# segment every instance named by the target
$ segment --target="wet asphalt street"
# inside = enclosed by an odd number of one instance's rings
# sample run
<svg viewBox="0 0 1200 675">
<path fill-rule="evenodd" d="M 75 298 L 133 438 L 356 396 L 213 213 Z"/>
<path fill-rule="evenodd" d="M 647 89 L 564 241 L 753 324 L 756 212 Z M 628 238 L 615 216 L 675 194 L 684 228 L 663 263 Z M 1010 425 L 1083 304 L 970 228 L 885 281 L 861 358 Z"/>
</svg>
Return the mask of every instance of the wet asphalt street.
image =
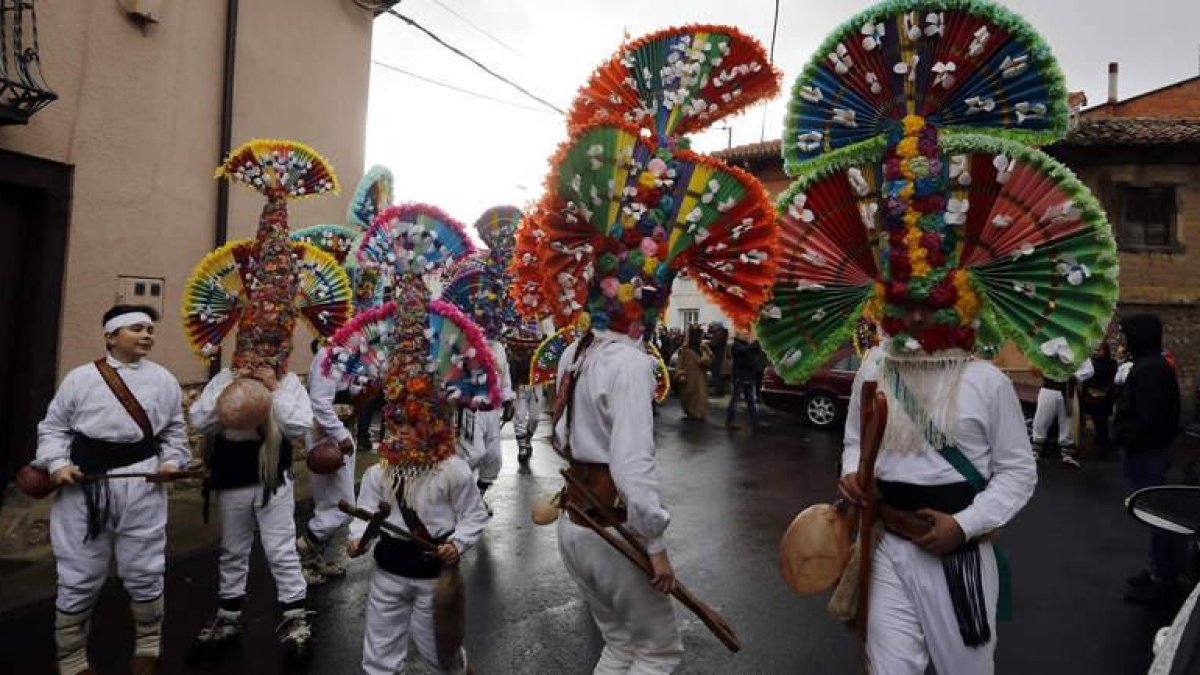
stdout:
<svg viewBox="0 0 1200 675">
<path fill-rule="evenodd" d="M 678 577 L 734 626 L 745 648 L 731 655 L 688 611 L 678 608 L 686 654 L 680 674 L 849 674 L 862 672 L 856 644 L 848 631 L 824 613 L 825 597 L 797 597 L 775 571 L 778 540 L 793 516 L 808 504 L 833 498 L 841 434 L 816 431 L 779 412 L 769 416 L 774 428 L 760 432 L 724 430 L 723 411 L 714 406 L 707 424 L 683 421 L 673 401 L 658 416 L 659 467 L 665 500 L 674 517 L 669 532 L 670 551 Z M 1123 514 L 1121 473 L 1115 460 L 1096 461 L 1077 472 L 1043 460 L 1036 497 L 1001 537 L 1013 566 L 1015 618 L 999 627 L 998 674 L 1128 675 L 1147 671 L 1153 629 L 1169 621 L 1169 613 L 1123 604 L 1123 578 L 1140 567 L 1146 541 L 1143 529 Z M 559 560 L 554 527 L 535 527 L 529 520 L 530 505 L 558 489 L 557 459 L 540 438 L 530 474 L 518 474 L 511 428 L 506 428 L 504 473 L 488 496 L 496 516 L 463 567 L 468 589 L 468 650 L 479 674 L 588 674 L 601 646 L 579 594 Z M 279 673 L 273 584 L 256 547 L 242 647 L 206 669 L 184 665 L 185 647 L 213 610 L 216 584 L 216 550 L 170 559 L 166 595 L 167 615 L 162 673 Z M 318 644 L 309 672 L 327 675 L 358 673 L 370 561 L 357 561 L 346 576 L 310 593 Z M 0 674 L 53 674 L 52 600 L 0 615 Z M 101 675 L 126 673 L 132 630 L 120 584 L 110 582 L 100 603 L 92 634 L 93 657 Z M 413 657 L 408 673 L 433 672 Z"/>
</svg>

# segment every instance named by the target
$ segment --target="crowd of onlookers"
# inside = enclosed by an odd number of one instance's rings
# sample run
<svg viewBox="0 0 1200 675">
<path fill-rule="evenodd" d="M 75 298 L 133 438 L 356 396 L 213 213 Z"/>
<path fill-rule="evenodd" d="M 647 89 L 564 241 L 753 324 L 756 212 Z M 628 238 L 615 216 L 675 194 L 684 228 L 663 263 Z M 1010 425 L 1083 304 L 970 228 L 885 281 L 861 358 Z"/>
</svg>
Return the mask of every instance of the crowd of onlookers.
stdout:
<svg viewBox="0 0 1200 675">
<path fill-rule="evenodd" d="M 739 402 L 744 402 L 752 424 L 757 428 L 768 426 L 759 419 L 757 407 L 763 372 L 768 364 L 765 354 L 749 330 L 737 330 L 732 334 L 722 321 L 714 321 L 706 326 L 692 325 L 685 329 L 660 327 L 654 337 L 654 344 L 669 367 L 673 389 L 680 398 L 685 420 L 706 420 L 710 396 L 721 397 L 731 395 L 726 411 L 726 427 L 737 430 L 736 415 Z"/>
</svg>

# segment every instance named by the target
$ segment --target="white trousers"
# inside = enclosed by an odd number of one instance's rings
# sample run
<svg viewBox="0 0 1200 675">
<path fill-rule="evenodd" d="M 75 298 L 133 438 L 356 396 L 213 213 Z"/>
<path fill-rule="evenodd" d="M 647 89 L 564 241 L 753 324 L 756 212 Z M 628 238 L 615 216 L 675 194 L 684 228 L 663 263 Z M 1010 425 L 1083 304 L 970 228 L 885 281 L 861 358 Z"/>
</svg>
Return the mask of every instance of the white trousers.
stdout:
<svg viewBox="0 0 1200 675">
<path fill-rule="evenodd" d="M 536 432 L 542 409 L 541 386 L 522 385 L 517 389 L 515 402 L 514 431 L 517 438 L 531 438 Z"/>
<path fill-rule="evenodd" d="M 1037 405 L 1032 426 L 1031 439 L 1034 444 L 1044 443 L 1052 423 L 1058 421 L 1058 444 L 1060 448 L 1070 450 L 1073 446 L 1070 418 L 1068 416 L 1067 403 L 1062 392 L 1043 388 L 1039 390 Z"/>
<path fill-rule="evenodd" d="M 50 516 L 51 542 L 57 570 L 57 609 L 67 613 L 79 613 L 92 607 L 107 577 L 110 559 L 115 555 L 118 573 L 133 602 L 146 602 L 161 597 L 163 590 L 168 503 L 165 487 L 138 479 L 120 479 L 107 482 L 109 517 L 98 536 L 87 541 L 87 511 L 84 490 L 81 486 L 67 486 L 57 490 Z M 109 473 L 152 472 L 158 470 L 158 457 L 152 457 L 114 470 Z"/>
<path fill-rule="evenodd" d="M 499 475 L 502 467 L 501 429 L 503 410 L 493 410 L 472 412 L 468 411 L 464 413 L 464 424 L 470 424 L 471 428 L 466 430 L 468 441 L 461 437 L 458 445 L 460 452 L 471 468 L 478 471 L 480 482 L 494 482 Z"/>
<path fill-rule="evenodd" d="M 874 555 L 870 591 L 866 649 L 870 672 L 874 675 L 924 675 L 931 657 L 937 673 L 947 675 L 993 675 L 996 640 L 996 609 L 998 598 L 999 578 L 991 543 L 981 543 L 979 547 L 983 588 L 992 638 L 987 644 L 975 648 L 964 645 L 958 626 L 940 558 L 928 554 L 912 543 L 887 532 L 881 538 Z"/>
<path fill-rule="evenodd" d="M 266 504 L 262 505 L 263 487 L 256 485 L 218 491 L 221 533 L 219 597 L 224 600 L 238 598 L 245 595 L 251 553 L 256 527 L 277 588 L 277 598 L 280 603 L 290 603 L 305 599 L 307 587 L 302 574 L 296 543 L 293 485 L 289 479 L 271 495 Z"/>
<path fill-rule="evenodd" d="M 347 455 L 341 468 L 334 473 L 325 475 L 310 474 L 314 511 L 307 524 L 308 531 L 322 544 L 326 544 L 337 529 L 349 522 L 351 516 L 341 511 L 338 507 L 339 500 L 345 500 L 351 504 L 355 503 L 354 483 L 355 473 L 355 452 Z"/>
<path fill-rule="evenodd" d="M 441 673 L 459 674 L 465 672 L 466 656 L 464 651 L 458 670 L 440 669 L 435 640 L 433 613 L 433 593 L 438 579 L 413 579 L 389 573 L 376 567 L 373 571 L 369 588 L 365 621 L 362 670 L 369 675 L 392 675 L 403 672 L 408 652 L 410 635 L 420 655 Z"/>
<path fill-rule="evenodd" d="M 575 525 L 565 515 L 558 520 L 558 544 L 566 569 L 580 587 L 605 644 L 593 675 L 668 675 L 682 662 L 683 647 L 670 597 L 655 590 L 644 573 L 588 528 Z"/>
</svg>

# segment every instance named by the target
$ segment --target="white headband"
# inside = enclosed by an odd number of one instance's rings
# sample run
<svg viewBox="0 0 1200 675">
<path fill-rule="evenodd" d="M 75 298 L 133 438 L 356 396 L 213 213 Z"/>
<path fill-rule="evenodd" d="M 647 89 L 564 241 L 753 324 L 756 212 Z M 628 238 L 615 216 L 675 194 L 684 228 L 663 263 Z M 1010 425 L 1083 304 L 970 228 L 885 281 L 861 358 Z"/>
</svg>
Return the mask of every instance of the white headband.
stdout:
<svg viewBox="0 0 1200 675">
<path fill-rule="evenodd" d="M 108 320 L 104 325 L 104 330 L 105 334 L 111 334 L 125 327 L 143 323 L 148 324 L 153 324 L 153 320 L 147 313 L 136 311 L 119 315 Z"/>
</svg>

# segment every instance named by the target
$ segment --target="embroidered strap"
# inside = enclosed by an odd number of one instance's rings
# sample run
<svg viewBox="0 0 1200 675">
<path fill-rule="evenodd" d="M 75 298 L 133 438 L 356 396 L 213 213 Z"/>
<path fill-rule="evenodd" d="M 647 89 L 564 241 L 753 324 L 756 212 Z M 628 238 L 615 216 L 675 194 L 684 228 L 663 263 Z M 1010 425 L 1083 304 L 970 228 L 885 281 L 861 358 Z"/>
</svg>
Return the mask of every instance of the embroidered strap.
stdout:
<svg viewBox="0 0 1200 675">
<path fill-rule="evenodd" d="M 106 359 L 102 358 L 93 362 L 108 387 L 144 434 L 144 441 L 155 437 L 150 420 L 143 407 L 114 368 L 107 363 Z"/>
</svg>

